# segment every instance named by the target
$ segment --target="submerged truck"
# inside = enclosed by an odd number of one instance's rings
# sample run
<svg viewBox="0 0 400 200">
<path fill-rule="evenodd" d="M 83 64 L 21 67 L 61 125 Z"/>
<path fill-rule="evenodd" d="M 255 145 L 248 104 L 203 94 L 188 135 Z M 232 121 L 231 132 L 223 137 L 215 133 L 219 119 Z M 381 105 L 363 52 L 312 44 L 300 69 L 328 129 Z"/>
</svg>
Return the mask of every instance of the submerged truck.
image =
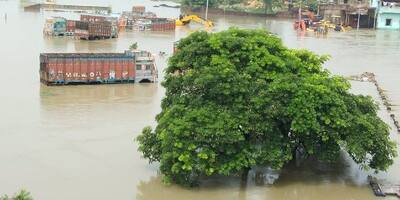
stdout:
<svg viewBox="0 0 400 200">
<path fill-rule="evenodd" d="M 88 22 L 89 24 L 89 26 L 94 23 L 101 24 L 107 24 L 107 27 L 104 27 L 104 28 L 109 29 L 109 27 L 111 30 L 111 38 L 117 38 L 119 33 L 118 24 L 118 16 L 114 16 L 94 15 L 81 15 L 80 20 L 82 22 Z M 110 25 L 112 27 L 110 28 L 109 25 Z"/>
<path fill-rule="evenodd" d="M 158 71 L 156 67 L 154 58 L 150 52 L 144 51 L 126 51 L 122 53 L 44 53 L 40 54 L 40 78 L 41 82 L 47 85 L 87 84 L 101 83 L 105 84 L 112 83 L 157 82 L 158 78 Z"/>
<path fill-rule="evenodd" d="M 112 27 L 111 22 L 105 21 L 96 22 L 80 21 L 76 21 L 75 30 L 75 36 L 81 39 L 91 40 L 100 39 L 108 39 L 113 37 L 112 32 Z"/>
</svg>

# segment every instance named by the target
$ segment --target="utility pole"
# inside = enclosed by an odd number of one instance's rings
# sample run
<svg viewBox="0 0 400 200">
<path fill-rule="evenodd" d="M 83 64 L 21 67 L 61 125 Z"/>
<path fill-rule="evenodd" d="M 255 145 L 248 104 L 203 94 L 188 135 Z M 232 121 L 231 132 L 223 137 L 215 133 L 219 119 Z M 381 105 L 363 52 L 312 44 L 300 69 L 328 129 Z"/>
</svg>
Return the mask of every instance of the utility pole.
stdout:
<svg viewBox="0 0 400 200">
<path fill-rule="evenodd" d="M 300 28 L 302 14 L 301 11 L 302 13 L 301 8 L 302 0 L 300 0 L 300 2 L 298 12 L 298 31 L 301 31 Z"/>
<path fill-rule="evenodd" d="M 377 14 L 378 15 L 381 3 L 381 1 L 377 1 L 377 4 L 374 15 L 374 21 L 373 28 L 376 29 L 377 18 Z"/>
<path fill-rule="evenodd" d="M 357 32 L 359 30 L 360 22 L 360 7 L 361 1 L 359 0 L 358 3 L 358 13 L 357 28 Z"/>
<path fill-rule="evenodd" d="M 206 3 L 206 8 L 205 19 L 208 20 L 208 10 L 209 0 L 207 0 Z"/>
</svg>

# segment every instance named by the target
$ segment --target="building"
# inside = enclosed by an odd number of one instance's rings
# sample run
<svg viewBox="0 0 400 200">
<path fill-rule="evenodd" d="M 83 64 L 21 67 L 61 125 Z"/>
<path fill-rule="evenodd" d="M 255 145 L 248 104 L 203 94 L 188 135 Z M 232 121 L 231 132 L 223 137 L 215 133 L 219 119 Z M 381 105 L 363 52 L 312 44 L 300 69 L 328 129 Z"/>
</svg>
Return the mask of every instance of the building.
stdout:
<svg viewBox="0 0 400 200">
<path fill-rule="evenodd" d="M 400 30 L 400 0 L 373 0 L 373 4 L 376 8 L 376 19 L 377 17 L 376 24 L 376 28 L 381 29 L 385 29 Z"/>
<path fill-rule="evenodd" d="M 325 20 L 328 20 L 334 23 L 342 24 L 350 26 L 354 28 L 358 26 L 361 28 L 370 28 L 374 27 L 375 19 L 375 7 L 371 6 L 372 2 L 369 0 L 335 0 L 337 1 L 332 1 L 328 3 L 320 5 L 320 15 L 322 15 Z"/>
</svg>

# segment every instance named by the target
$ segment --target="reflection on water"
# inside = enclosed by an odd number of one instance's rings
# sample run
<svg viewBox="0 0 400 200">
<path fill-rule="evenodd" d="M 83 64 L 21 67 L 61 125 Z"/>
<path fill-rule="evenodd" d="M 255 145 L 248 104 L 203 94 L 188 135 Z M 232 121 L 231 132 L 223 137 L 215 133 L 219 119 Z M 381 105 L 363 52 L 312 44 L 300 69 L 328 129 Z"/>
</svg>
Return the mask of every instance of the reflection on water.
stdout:
<svg viewBox="0 0 400 200">
<path fill-rule="evenodd" d="M 75 13 L 26 13 L 22 11 L 19 2 L 14 0 L 0 1 L 0 17 L 7 13 L 7 22 L 0 18 L 0 92 L 0 178 L 0 193 L 12 193 L 21 188 L 27 188 L 38 200 L 103 199 L 137 199 L 144 200 L 163 199 L 167 200 L 206 199 L 302 199 L 306 200 L 335 199 L 375 199 L 366 183 L 366 174 L 371 173 L 361 171 L 347 156 L 343 156 L 337 164 L 329 167 L 314 161 L 305 162 L 299 166 L 289 165 L 282 171 L 278 180 L 271 186 L 256 186 L 254 170 L 250 172 L 248 181 L 245 185 L 239 177 L 213 177 L 203 180 L 201 187 L 193 189 L 182 188 L 175 185 L 165 186 L 157 174 L 158 164 L 150 164 L 142 158 L 133 139 L 145 125 L 155 125 L 154 118 L 160 111 L 160 103 L 165 91 L 159 84 L 94 85 L 50 87 L 39 84 L 39 52 L 121 52 L 128 48 L 131 43 L 138 42 L 139 48 L 154 52 L 161 79 L 168 59 L 157 56 L 159 50 L 171 55 L 173 42 L 189 34 L 195 30 L 204 30 L 201 25 L 191 24 L 187 27 L 178 27 L 175 32 L 122 32 L 118 39 L 95 41 L 82 41 L 69 38 L 44 38 L 42 34 L 44 19 L 50 16 L 66 15 L 71 18 L 78 18 Z M 333 57 L 325 66 L 335 74 L 347 75 L 360 74 L 365 71 L 375 72 L 378 80 L 394 104 L 394 113 L 399 117 L 400 91 L 400 71 L 398 59 L 400 55 L 400 34 L 396 31 L 383 31 L 365 30 L 340 33 L 330 32 L 327 37 L 315 37 L 311 31 L 300 35 L 293 31 L 291 21 L 254 17 L 209 15 L 216 25 L 212 31 L 225 30 L 231 26 L 266 29 L 278 35 L 286 45 L 292 48 L 306 48 L 321 54 L 329 54 Z M 132 5 L 146 5 L 150 11 L 156 12 L 163 17 L 179 17 L 179 10 L 151 7 L 160 3 L 147 0 L 58 0 L 59 3 L 95 5 L 112 5 L 114 11 L 119 12 L 130 9 Z M 381 173 L 377 176 L 393 182 L 400 182 L 400 158 L 395 163 L 387 173 Z M 378 99 L 373 84 L 352 82 L 353 92 L 358 93 L 369 94 Z M 380 111 L 380 116 L 387 122 L 391 122 L 387 111 Z M 392 136 L 399 145 L 400 136 L 392 131 Z"/>
<path fill-rule="evenodd" d="M 201 186 L 197 188 L 184 188 L 173 185 L 170 186 L 160 185 L 161 177 L 157 176 L 151 177 L 149 181 L 140 181 L 137 187 L 137 192 L 136 199 L 141 200 L 164 199 L 208 199 L 212 200 L 225 199 L 235 199 L 239 200 L 256 199 L 298 199 L 302 200 L 315 199 L 375 199 L 371 192 L 367 186 L 365 173 L 358 170 L 357 166 L 350 162 L 344 154 L 338 162 L 328 166 L 313 160 L 307 160 L 298 166 L 293 163 L 289 163 L 282 171 L 278 180 L 272 185 L 256 186 L 254 171 L 250 171 L 247 181 L 243 181 L 240 177 L 227 177 L 219 176 L 208 178 L 202 182 Z"/>
</svg>

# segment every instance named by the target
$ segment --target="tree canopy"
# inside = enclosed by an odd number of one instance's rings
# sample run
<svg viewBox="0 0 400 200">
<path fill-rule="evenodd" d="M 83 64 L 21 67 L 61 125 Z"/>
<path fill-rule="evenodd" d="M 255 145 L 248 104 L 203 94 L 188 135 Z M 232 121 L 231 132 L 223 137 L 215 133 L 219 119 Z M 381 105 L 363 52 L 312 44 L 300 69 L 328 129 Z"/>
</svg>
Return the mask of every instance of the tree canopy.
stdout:
<svg viewBox="0 0 400 200">
<path fill-rule="evenodd" d="M 389 139 L 389 127 L 377 115 L 378 106 L 370 96 L 356 95 L 349 92 L 350 86 L 349 82 L 340 76 L 335 76 L 322 67 L 328 56 L 319 56 L 307 50 L 290 49 L 284 46 L 279 38 L 268 32 L 261 30 L 243 30 L 232 28 L 218 33 L 196 32 L 178 42 L 178 51 L 169 59 L 169 64 L 165 71 L 165 79 L 162 84 L 166 89 L 166 95 L 162 102 L 162 111 L 156 118 L 158 124 L 154 131 L 149 127 L 144 128 L 142 134 L 138 137 L 139 149 L 150 162 L 160 162 L 160 169 L 166 181 L 170 181 L 184 185 L 194 185 L 200 176 L 221 175 L 234 175 L 253 166 L 268 166 L 279 169 L 294 158 L 294 152 L 301 148 L 308 156 L 313 156 L 322 161 L 331 162 L 337 159 L 341 149 L 347 152 L 353 160 L 364 167 L 379 170 L 385 170 L 391 165 L 396 154 L 394 143 Z"/>
<path fill-rule="evenodd" d="M 0 200 L 33 200 L 33 198 L 31 196 L 30 192 L 29 192 L 25 190 L 21 190 L 21 191 L 15 194 L 14 195 L 14 196 L 9 198 L 7 195 L 4 195 L 0 197 Z"/>
</svg>

